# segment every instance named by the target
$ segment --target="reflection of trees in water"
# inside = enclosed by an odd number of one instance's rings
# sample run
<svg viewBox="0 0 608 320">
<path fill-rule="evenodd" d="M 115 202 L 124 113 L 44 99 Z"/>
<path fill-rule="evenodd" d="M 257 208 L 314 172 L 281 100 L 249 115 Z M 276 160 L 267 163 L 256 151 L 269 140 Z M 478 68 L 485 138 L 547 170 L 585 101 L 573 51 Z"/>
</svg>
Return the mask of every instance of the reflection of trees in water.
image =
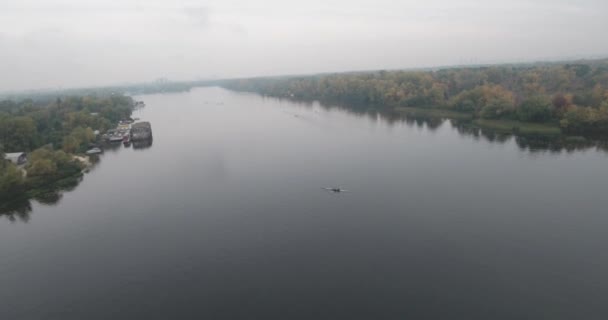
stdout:
<svg viewBox="0 0 608 320">
<path fill-rule="evenodd" d="M 480 139 L 484 139 L 490 142 L 502 144 L 508 141 L 512 136 L 512 134 L 508 134 L 506 133 L 483 129 L 471 126 L 466 123 L 459 123 L 455 121 L 452 121 L 452 125 L 457 131 L 461 136 L 473 136 L 476 140 Z"/>
<path fill-rule="evenodd" d="M 63 195 L 59 190 L 48 190 L 48 191 L 38 194 L 33 198 L 40 203 L 47 205 L 54 205 L 56 204 L 62 199 Z"/>
<path fill-rule="evenodd" d="M 60 202 L 63 197 L 63 193 L 74 190 L 85 177 L 82 175 L 63 179 L 48 186 L 31 191 L 29 196 L 24 194 L 20 195 L 23 199 L 9 202 L 0 200 L 0 217 L 5 217 L 11 221 L 15 221 L 19 220 L 25 222 L 29 221 L 32 212 L 31 199 L 45 205 L 55 205 Z M 145 150 L 151 147 L 153 143 L 152 139 L 138 141 L 133 141 L 133 149 Z M 88 157 L 92 165 L 84 171 L 86 172 L 93 170 L 100 161 L 103 156 L 92 155 Z M 114 151 L 118 150 L 123 144 L 121 143 L 104 145 L 104 149 Z"/>
<path fill-rule="evenodd" d="M 435 131 L 443 124 L 443 120 L 438 118 L 426 117 L 418 116 L 420 117 L 404 117 L 400 115 L 394 113 L 390 116 L 392 120 L 388 123 L 392 125 L 398 122 L 404 122 L 410 126 L 415 126 L 419 128 L 425 128 L 425 127 L 431 131 Z M 389 114 L 381 116 L 386 118 Z"/>
<path fill-rule="evenodd" d="M 476 140 L 482 139 L 489 142 L 502 144 L 514 138 L 515 142 L 520 149 L 532 152 L 573 152 L 585 150 L 592 148 L 608 152 L 608 137 L 604 136 L 598 136 L 576 137 L 557 135 L 529 135 L 506 133 L 488 129 L 472 126 L 470 121 L 454 120 L 450 120 L 451 124 L 461 136 L 468 137 L 472 137 Z M 380 119 L 390 126 L 398 124 L 404 123 L 411 127 L 425 128 L 431 131 L 437 130 L 447 119 L 432 116 L 405 114 L 389 111 L 382 108 L 374 109 L 369 109 L 369 107 L 345 107 L 337 105 L 328 105 L 320 103 L 317 101 L 297 101 L 286 99 L 291 103 L 293 103 L 310 108 L 317 106 L 325 110 L 340 110 L 349 114 L 374 120 Z M 269 99 L 278 99 L 274 98 L 265 97 Z"/>
<path fill-rule="evenodd" d="M 416 126 L 421 128 L 425 127 L 433 132 L 443 124 L 443 119 L 432 117 L 416 116 L 418 117 L 406 117 L 402 114 L 394 112 L 390 112 L 380 107 L 376 108 L 371 108 L 368 106 L 345 107 L 337 105 L 329 105 L 321 103 L 318 101 L 297 101 L 289 99 L 264 96 L 264 99 L 272 99 L 280 101 L 288 101 L 292 104 L 296 104 L 311 109 L 317 107 L 327 111 L 335 110 L 339 110 L 342 112 L 371 120 L 375 120 L 379 118 L 383 121 L 391 126 L 397 124 L 404 123 L 404 122 L 410 126 Z"/>
<path fill-rule="evenodd" d="M 123 145 L 122 142 L 106 142 L 103 144 L 103 148 L 104 152 L 116 152 L 121 149 L 122 145 Z"/>
<path fill-rule="evenodd" d="M 596 136 L 591 136 L 585 137 L 577 136 L 529 134 L 517 134 L 496 132 L 490 129 L 483 129 L 472 126 L 465 122 L 460 123 L 452 121 L 453 125 L 462 136 L 473 136 L 477 138 L 482 138 L 490 142 L 497 143 L 504 143 L 513 138 L 516 144 L 520 149 L 532 152 L 542 152 L 559 153 L 564 151 L 569 152 L 583 151 L 589 149 L 594 148 L 608 153 L 608 137 Z"/>
<path fill-rule="evenodd" d="M 104 152 L 118 152 L 123 148 L 127 148 L 131 147 L 134 149 L 145 149 L 150 148 L 153 144 L 153 138 L 143 140 L 133 140 L 126 144 L 122 142 L 104 142 L 103 145 Z"/>
<path fill-rule="evenodd" d="M 586 138 L 582 137 L 544 136 L 517 136 L 515 141 L 520 148 L 528 150 L 532 152 L 544 152 L 546 151 L 554 153 L 559 153 L 563 151 L 570 152 L 583 151 L 588 149 L 595 148 L 608 153 L 608 145 L 604 139 L 590 137 Z"/>
<path fill-rule="evenodd" d="M 30 200 L 26 198 L 0 205 L 0 217 L 6 217 L 9 221 L 14 222 L 18 220 L 22 221 L 27 223 L 30 219 L 30 215 L 32 208 Z"/>
<path fill-rule="evenodd" d="M 494 131 L 490 129 L 483 129 L 470 126 L 467 122 L 459 123 L 453 121 L 452 123 L 461 135 L 466 136 L 471 136 L 480 137 L 490 142 L 497 143 L 503 143 L 508 141 L 513 137 L 516 144 L 520 149 L 532 152 L 545 152 L 558 153 L 563 151 L 570 152 L 581 151 L 594 148 L 608 153 L 608 137 L 603 137 L 599 136 L 577 137 L 561 135 L 525 134 L 502 133 Z"/>
<path fill-rule="evenodd" d="M 560 135 L 524 134 L 518 134 L 497 132 L 490 129 L 483 129 L 471 126 L 470 123 L 462 122 L 452 121 L 453 125 L 462 136 L 473 136 L 478 138 L 482 138 L 490 142 L 497 143 L 504 143 L 513 138 L 516 144 L 520 149 L 532 152 L 545 152 L 558 153 L 563 151 L 570 152 L 581 151 L 594 148 L 608 153 L 608 137 L 597 136 L 579 137 Z"/>
<path fill-rule="evenodd" d="M 23 222 L 28 222 L 30 219 L 32 210 L 31 199 L 33 199 L 42 204 L 47 205 L 56 205 L 63 197 L 63 192 L 68 192 L 74 190 L 83 179 L 82 175 L 77 177 L 67 178 L 55 183 L 50 186 L 32 191 L 33 195 L 29 197 L 24 195 L 17 200 L 4 203 L 0 202 L 0 217 L 4 217 L 13 222 L 19 220 Z"/>
<path fill-rule="evenodd" d="M 88 156 L 89 162 L 93 165 L 94 165 L 100 162 L 100 156 L 95 154 L 91 155 Z"/>
<path fill-rule="evenodd" d="M 134 150 L 141 150 L 150 148 L 153 144 L 153 140 L 151 137 L 150 139 L 134 141 L 132 141 L 132 145 Z"/>
<path fill-rule="evenodd" d="M 483 139 L 489 142 L 501 144 L 508 142 L 513 138 L 516 144 L 520 149 L 532 152 L 551 152 L 556 153 L 564 151 L 569 152 L 581 151 L 594 148 L 608 153 L 608 137 L 604 136 L 595 136 L 577 137 L 561 135 L 529 135 L 508 133 L 472 126 L 470 121 L 464 121 L 450 120 L 451 124 L 461 136 L 468 137 L 472 137 L 477 140 Z M 411 127 L 426 128 L 431 131 L 437 130 L 446 120 L 441 118 L 428 116 L 410 115 L 392 112 L 373 111 L 377 115 L 389 125 L 394 125 L 398 123 L 405 123 Z M 370 111 L 360 112 L 350 110 L 349 113 L 364 116 Z"/>
</svg>

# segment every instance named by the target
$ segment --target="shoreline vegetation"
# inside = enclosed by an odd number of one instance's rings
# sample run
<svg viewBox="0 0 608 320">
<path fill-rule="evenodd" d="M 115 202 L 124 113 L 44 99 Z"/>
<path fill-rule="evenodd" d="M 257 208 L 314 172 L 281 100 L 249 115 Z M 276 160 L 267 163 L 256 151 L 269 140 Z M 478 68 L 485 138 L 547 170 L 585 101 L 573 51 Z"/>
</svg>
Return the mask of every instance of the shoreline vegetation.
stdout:
<svg viewBox="0 0 608 320">
<path fill-rule="evenodd" d="M 268 77 L 187 81 L 170 81 L 164 78 L 148 83 L 116 86 L 0 94 L 0 99 L 22 100 L 26 99 L 47 100 L 66 95 L 76 96 L 113 95 L 119 93 L 126 95 L 178 92 L 184 92 L 196 87 L 219 86 L 230 90 L 256 93 L 266 96 L 305 102 L 317 101 L 325 105 L 334 105 L 357 112 L 376 111 L 428 117 L 447 118 L 462 121 L 469 121 L 471 126 L 516 134 L 530 134 L 555 135 L 559 133 L 570 136 L 596 136 L 608 133 L 608 59 L 472 66 L 462 66 L 408 70 L 389 70 L 333 73 Z"/>
<path fill-rule="evenodd" d="M 562 133 L 567 135 L 608 134 L 608 59 L 599 60 L 525 65 L 503 65 L 418 71 L 387 71 L 359 72 L 287 77 L 241 79 L 225 81 L 219 85 L 231 90 L 252 92 L 268 96 L 303 101 L 318 101 L 324 104 L 336 104 L 348 109 L 387 111 L 419 116 L 436 117 L 470 121 L 472 125 L 504 132 L 527 134 L 543 134 L 554 135 Z"/>
<path fill-rule="evenodd" d="M 130 117 L 136 104 L 132 98 L 122 95 L 88 95 L 86 96 L 52 97 L 41 99 L 5 100 L 0 102 L 0 212 L 11 207 L 13 203 L 22 202 L 33 198 L 43 203 L 55 203 L 60 197 L 59 191 L 72 189 L 81 181 L 83 174 L 91 165 L 91 158 L 83 155 L 91 143 L 95 143 L 100 136 L 95 133 L 103 132 L 113 127 L 119 120 Z M 27 153 L 27 163 L 16 164 L 5 159 L 6 153 L 20 152 Z"/>
</svg>

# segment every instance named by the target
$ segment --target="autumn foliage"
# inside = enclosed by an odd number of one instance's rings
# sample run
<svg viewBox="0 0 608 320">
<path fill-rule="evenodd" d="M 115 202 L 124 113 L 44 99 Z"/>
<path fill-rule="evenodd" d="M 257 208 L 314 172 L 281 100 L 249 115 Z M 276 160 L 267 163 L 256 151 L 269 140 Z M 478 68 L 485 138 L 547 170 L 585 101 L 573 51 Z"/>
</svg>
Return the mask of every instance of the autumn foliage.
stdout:
<svg viewBox="0 0 608 320">
<path fill-rule="evenodd" d="M 521 121 L 560 124 L 565 131 L 608 131 L 608 60 L 514 66 L 514 65 L 444 69 L 423 71 L 383 71 L 348 73 L 293 77 L 245 79 L 234 80 L 223 83 L 225 87 L 237 90 L 256 92 L 266 95 L 285 98 L 305 100 L 317 100 L 325 103 L 340 104 L 346 107 L 360 109 L 391 109 L 399 107 L 440 108 L 470 113 L 476 118 L 517 120 Z"/>
</svg>

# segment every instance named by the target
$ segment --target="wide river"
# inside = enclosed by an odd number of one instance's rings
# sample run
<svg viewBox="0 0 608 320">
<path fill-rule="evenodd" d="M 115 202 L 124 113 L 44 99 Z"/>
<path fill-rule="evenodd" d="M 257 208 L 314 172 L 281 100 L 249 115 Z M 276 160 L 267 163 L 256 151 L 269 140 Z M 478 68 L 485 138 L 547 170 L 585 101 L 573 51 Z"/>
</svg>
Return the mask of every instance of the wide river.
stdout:
<svg viewBox="0 0 608 320">
<path fill-rule="evenodd" d="M 76 189 L 65 192 L 56 204 L 33 202 L 22 214 L 0 216 L 0 319 L 485 319 L 608 319 L 608 153 L 594 147 L 566 151 L 554 146 L 551 151 L 525 148 L 514 138 L 489 138 L 459 129 L 448 120 L 440 124 L 349 112 L 342 109 L 295 103 L 216 88 L 199 88 L 187 93 L 136 96 L 147 104 L 133 116 L 152 122 L 154 141 L 150 147 L 108 149 Z M 322 188 L 339 186 L 350 191 L 336 195 Z"/>
</svg>

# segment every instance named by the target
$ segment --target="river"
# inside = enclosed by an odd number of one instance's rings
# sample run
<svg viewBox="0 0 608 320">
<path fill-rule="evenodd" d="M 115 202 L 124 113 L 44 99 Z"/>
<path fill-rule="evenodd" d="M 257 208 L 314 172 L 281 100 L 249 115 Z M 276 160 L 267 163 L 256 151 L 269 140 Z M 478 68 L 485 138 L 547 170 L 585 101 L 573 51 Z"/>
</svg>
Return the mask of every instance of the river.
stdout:
<svg viewBox="0 0 608 320">
<path fill-rule="evenodd" d="M 198 88 L 186 93 L 137 96 L 147 104 L 133 115 L 153 124 L 153 145 L 107 150 L 79 185 L 51 203 L 30 202 L 19 214 L 0 215 L 0 319 L 466 319 L 605 319 L 608 314 L 608 204 L 608 153 L 599 147 L 565 148 L 553 145 L 543 149 L 519 139 L 467 131 L 448 121 L 426 121 L 351 112 L 341 109 L 274 99 L 216 88 Z M 339 186 L 350 191 L 336 195 L 322 188 Z"/>
</svg>

